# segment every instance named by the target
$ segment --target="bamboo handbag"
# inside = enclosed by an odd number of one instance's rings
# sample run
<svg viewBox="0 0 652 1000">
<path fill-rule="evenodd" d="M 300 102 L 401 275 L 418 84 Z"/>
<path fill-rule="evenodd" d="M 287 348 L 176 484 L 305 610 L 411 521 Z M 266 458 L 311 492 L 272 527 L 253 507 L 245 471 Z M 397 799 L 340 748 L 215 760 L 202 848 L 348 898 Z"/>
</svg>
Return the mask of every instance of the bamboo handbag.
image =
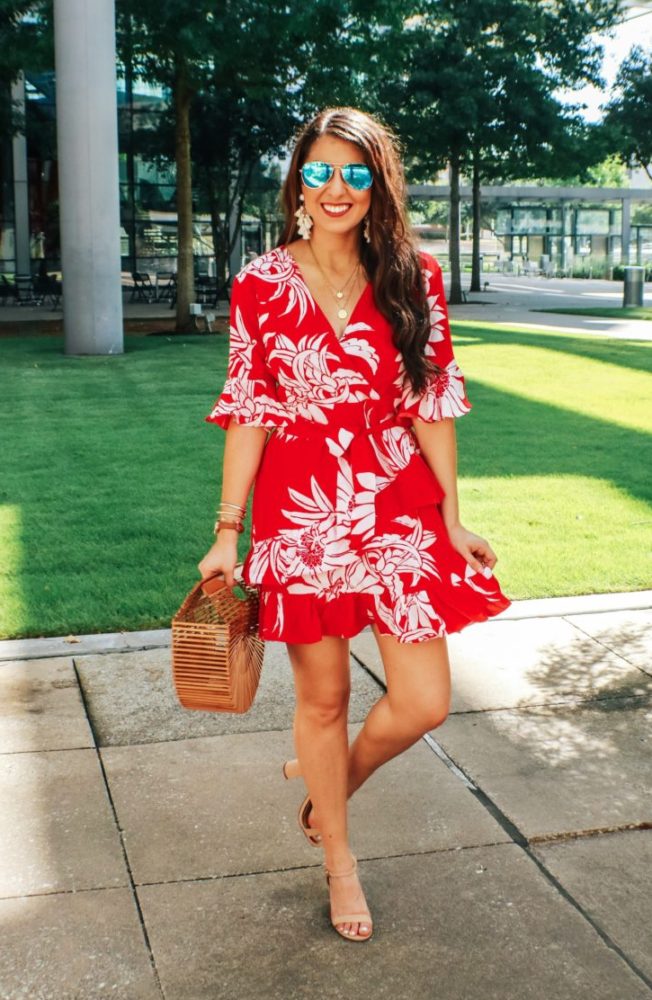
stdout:
<svg viewBox="0 0 652 1000">
<path fill-rule="evenodd" d="M 187 709 L 244 713 L 251 707 L 259 684 L 264 652 L 264 641 L 258 636 L 258 591 L 241 580 L 235 582 L 245 597 L 241 600 L 226 584 L 221 574 L 217 573 L 199 581 L 190 592 L 172 620 L 172 674 L 178 701 Z"/>
</svg>

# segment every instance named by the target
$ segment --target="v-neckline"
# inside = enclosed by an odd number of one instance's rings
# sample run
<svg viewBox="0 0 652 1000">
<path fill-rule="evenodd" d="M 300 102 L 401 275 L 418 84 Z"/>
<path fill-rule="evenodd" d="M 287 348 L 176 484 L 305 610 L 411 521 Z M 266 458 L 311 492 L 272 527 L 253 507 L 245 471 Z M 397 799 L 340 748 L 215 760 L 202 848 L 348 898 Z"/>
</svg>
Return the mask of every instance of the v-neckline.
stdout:
<svg viewBox="0 0 652 1000">
<path fill-rule="evenodd" d="M 323 309 L 319 304 L 309 287 L 297 259 L 289 251 L 286 244 L 282 244 L 281 248 L 290 260 L 295 271 L 307 292 L 312 302 L 323 318 L 336 341 L 340 343 L 343 339 L 349 326 L 353 323 L 354 316 L 372 284 L 369 279 L 365 285 L 348 317 L 346 324 L 341 334 L 339 336 Z"/>
</svg>

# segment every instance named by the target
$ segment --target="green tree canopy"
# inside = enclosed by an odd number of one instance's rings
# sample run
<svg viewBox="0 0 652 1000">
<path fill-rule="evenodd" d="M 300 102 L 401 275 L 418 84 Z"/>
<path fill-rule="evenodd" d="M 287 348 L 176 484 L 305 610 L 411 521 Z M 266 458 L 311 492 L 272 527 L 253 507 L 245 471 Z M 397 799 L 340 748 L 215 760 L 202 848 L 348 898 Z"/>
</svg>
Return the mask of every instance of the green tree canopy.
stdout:
<svg viewBox="0 0 652 1000">
<path fill-rule="evenodd" d="M 46 65 L 50 68 L 53 61 L 51 28 L 47 15 L 50 4 L 43 0 L 0 0 L 0 87 L 4 95 L 9 95 L 13 84 L 20 72 L 28 67 L 37 70 Z M 6 140 L 25 130 L 25 123 L 14 103 L 6 98 L 0 102 L 0 138 Z"/>
<path fill-rule="evenodd" d="M 399 123 L 408 146 L 412 179 L 427 181 L 448 162 L 451 176 L 451 301 L 461 301 L 459 254 L 459 181 L 462 171 L 472 176 L 476 203 L 482 180 L 505 180 L 534 170 L 554 176 L 559 170 L 568 172 L 585 150 L 586 128 L 575 107 L 564 105 L 554 94 L 560 87 L 573 88 L 587 82 L 598 83 L 602 51 L 591 35 L 610 27 L 619 16 L 619 0 L 485 0 L 480 6 L 472 0 L 420 0 L 400 43 L 406 58 L 399 86 L 393 81 L 379 92 L 380 102 L 397 106 L 397 91 L 404 91 Z M 477 273 L 479 225 L 476 225 L 475 277 Z M 479 204 L 474 204 L 474 215 L 479 221 Z"/>
<path fill-rule="evenodd" d="M 615 96 L 607 103 L 603 120 L 609 146 L 628 167 L 641 167 L 652 181 L 652 52 L 647 53 L 639 46 L 635 46 L 621 66 L 615 82 Z"/>
</svg>

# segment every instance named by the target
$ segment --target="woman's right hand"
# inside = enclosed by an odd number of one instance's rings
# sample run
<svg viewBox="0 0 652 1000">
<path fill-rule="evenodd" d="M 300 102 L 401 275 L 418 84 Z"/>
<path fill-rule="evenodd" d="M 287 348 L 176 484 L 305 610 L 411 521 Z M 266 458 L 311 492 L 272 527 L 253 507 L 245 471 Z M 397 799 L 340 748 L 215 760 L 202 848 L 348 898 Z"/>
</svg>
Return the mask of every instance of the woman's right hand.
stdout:
<svg viewBox="0 0 652 1000">
<path fill-rule="evenodd" d="M 230 587 L 234 587 L 234 569 L 237 563 L 237 532 L 229 530 L 223 530 L 217 537 L 216 541 L 198 564 L 199 570 L 203 580 L 216 573 L 223 574 L 226 585 Z"/>
</svg>

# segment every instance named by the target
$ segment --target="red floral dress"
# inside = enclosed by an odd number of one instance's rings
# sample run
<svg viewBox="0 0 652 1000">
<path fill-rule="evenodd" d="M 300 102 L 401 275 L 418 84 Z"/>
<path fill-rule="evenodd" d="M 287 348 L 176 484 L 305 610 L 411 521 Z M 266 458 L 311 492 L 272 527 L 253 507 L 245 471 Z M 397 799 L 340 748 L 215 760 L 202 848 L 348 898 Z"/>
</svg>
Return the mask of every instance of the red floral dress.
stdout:
<svg viewBox="0 0 652 1000">
<path fill-rule="evenodd" d="M 230 421 L 270 429 L 254 485 L 251 546 L 242 569 L 245 581 L 260 588 L 260 637 L 290 643 L 311 643 L 327 635 L 351 637 L 371 623 L 405 643 L 434 639 L 495 615 L 511 605 L 489 567 L 477 573 L 451 545 L 438 507 L 445 493 L 420 452 L 411 422 L 416 417 L 428 422 L 469 412 L 463 375 L 453 355 L 441 269 L 434 257 L 421 252 L 422 271 L 428 290 L 431 324 L 427 354 L 445 370 L 419 396 L 402 386 L 403 357 L 393 344 L 391 326 L 375 306 L 371 282 L 364 289 L 340 339 L 311 295 L 297 261 L 282 245 L 249 262 L 237 275 L 232 290 L 230 350 L 226 384 L 205 420 L 227 428 Z"/>
</svg>

